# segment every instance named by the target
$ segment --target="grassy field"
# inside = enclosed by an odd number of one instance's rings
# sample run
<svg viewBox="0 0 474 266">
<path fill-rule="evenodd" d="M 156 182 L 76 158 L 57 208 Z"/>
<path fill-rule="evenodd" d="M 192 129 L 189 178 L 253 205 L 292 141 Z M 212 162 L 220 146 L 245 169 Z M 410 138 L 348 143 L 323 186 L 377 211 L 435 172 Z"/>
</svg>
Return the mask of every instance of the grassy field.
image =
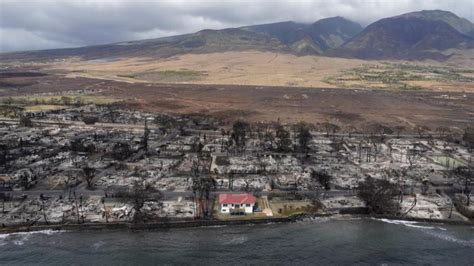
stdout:
<svg viewBox="0 0 474 266">
<path fill-rule="evenodd" d="M 74 95 L 62 96 L 58 95 L 52 96 L 44 96 L 24 96 L 4 97 L 0 97 L 0 102 L 6 104 L 22 104 L 30 106 L 39 106 L 36 108 L 50 108 L 54 105 L 56 106 L 78 104 L 97 104 L 101 105 L 114 103 L 120 101 L 119 99 L 110 96 L 90 95 Z"/>
<path fill-rule="evenodd" d="M 288 200 L 274 199 L 269 201 L 270 206 L 274 216 L 277 217 L 285 217 L 297 214 L 314 211 L 314 209 L 311 202 L 306 200 Z"/>
<path fill-rule="evenodd" d="M 414 63 L 400 63 L 384 62 L 376 66 L 370 65 L 366 65 L 348 70 L 342 72 L 338 75 L 326 78 L 325 81 L 338 87 L 347 88 L 364 88 L 379 89 L 402 90 L 414 90 L 431 89 L 436 90 L 443 89 L 447 91 L 456 90 L 461 90 L 474 91 L 474 76 L 471 74 L 474 73 L 474 69 L 434 65 L 426 65 Z"/>
<path fill-rule="evenodd" d="M 166 58 L 130 58 L 98 63 L 94 61 L 68 61 L 42 66 L 42 71 L 49 74 L 44 76 L 8 78 L 8 83 L 23 84 L 21 90 L 8 89 L 0 94 L 5 97 L 13 97 L 20 106 L 31 105 L 69 105 L 75 102 L 105 104 L 123 99 L 128 107 L 153 112 L 168 112 L 185 114 L 198 113 L 212 116 L 229 122 L 236 119 L 244 119 L 251 122 L 268 121 L 278 121 L 292 123 L 303 121 L 315 124 L 330 121 L 343 128 L 349 126 L 362 127 L 370 122 L 377 122 L 388 126 L 403 125 L 412 130 L 417 124 L 435 128 L 441 125 L 452 127 L 463 128 L 472 123 L 474 107 L 471 103 L 474 96 L 473 68 L 434 62 L 381 62 L 310 56 L 297 57 L 293 55 L 248 51 L 210 54 L 190 54 Z M 135 78 L 136 73 L 152 73 L 159 76 L 155 82 Z M 26 96 L 34 94 L 67 96 Z M 25 71 L 31 67 L 26 65 L 24 70 L 18 67 L 17 71 Z M 159 82 L 167 79 L 177 82 Z M 0 105 L 7 98 L 1 98 Z"/>
<path fill-rule="evenodd" d="M 183 83 L 268 86 L 306 87 L 332 88 L 336 87 L 343 88 L 398 90 L 417 90 L 421 89 L 455 91 L 474 91 L 474 68 L 469 66 L 441 64 L 437 62 L 372 61 L 314 56 L 298 56 L 287 54 L 253 51 L 242 51 L 238 52 L 211 53 L 207 54 L 187 54 L 164 59 L 138 58 L 129 58 L 109 62 L 83 61 L 58 64 L 52 68 L 69 71 L 69 77 L 80 77 L 95 78 L 133 83 Z"/>
<path fill-rule="evenodd" d="M 66 106 L 60 105 L 30 105 L 32 106 L 27 106 L 25 109 L 26 112 L 32 112 L 47 111 L 60 110 L 66 108 Z"/>
<path fill-rule="evenodd" d="M 127 75 L 117 75 L 120 77 L 130 78 L 140 80 L 151 82 L 170 83 L 178 83 L 183 82 L 198 81 L 203 79 L 206 75 L 206 73 L 202 71 L 182 70 L 166 70 L 162 71 L 153 71 L 143 72 Z"/>
<path fill-rule="evenodd" d="M 166 82 L 175 83 L 186 82 L 200 84 L 254 85 L 269 86 L 335 87 L 323 81 L 325 77 L 337 74 L 339 71 L 357 67 L 368 63 L 362 60 L 308 56 L 299 57 L 294 55 L 254 51 L 244 51 L 242 52 L 231 52 L 204 54 L 189 54 L 163 59 L 152 59 L 134 58 L 99 64 L 92 61 L 71 62 L 54 66 L 54 69 L 59 69 L 69 71 L 71 77 L 92 77 L 96 78 L 130 82 Z M 377 61 L 369 64 L 377 64 Z"/>
</svg>

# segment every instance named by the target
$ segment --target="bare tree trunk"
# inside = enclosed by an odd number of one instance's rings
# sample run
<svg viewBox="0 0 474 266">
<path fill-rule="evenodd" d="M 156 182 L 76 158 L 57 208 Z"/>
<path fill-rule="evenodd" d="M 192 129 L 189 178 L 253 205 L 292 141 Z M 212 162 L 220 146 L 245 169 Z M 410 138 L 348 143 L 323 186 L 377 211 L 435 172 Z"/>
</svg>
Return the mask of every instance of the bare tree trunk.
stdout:
<svg viewBox="0 0 474 266">
<path fill-rule="evenodd" d="M 453 209 L 454 203 L 452 199 L 451 200 L 450 213 L 448 218 L 450 218 L 451 220 Z"/>
<path fill-rule="evenodd" d="M 80 224 L 79 212 L 79 208 L 77 202 L 76 194 L 74 190 L 74 200 L 76 209 L 77 223 Z"/>
<path fill-rule="evenodd" d="M 417 203 L 417 199 L 416 196 L 415 196 L 413 205 L 403 214 L 402 213 L 401 217 L 405 216 L 415 207 Z"/>
<path fill-rule="evenodd" d="M 105 217 L 106 221 L 107 224 L 108 222 L 108 212 L 106 208 L 105 201 L 105 199 L 103 199 L 102 202 L 104 210 Z"/>
<path fill-rule="evenodd" d="M 42 209 L 43 217 L 45 221 L 46 224 L 49 225 L 46 214 L 45 209 L 44 199 L 43 201 L 42 199 Z"/>
</svg>

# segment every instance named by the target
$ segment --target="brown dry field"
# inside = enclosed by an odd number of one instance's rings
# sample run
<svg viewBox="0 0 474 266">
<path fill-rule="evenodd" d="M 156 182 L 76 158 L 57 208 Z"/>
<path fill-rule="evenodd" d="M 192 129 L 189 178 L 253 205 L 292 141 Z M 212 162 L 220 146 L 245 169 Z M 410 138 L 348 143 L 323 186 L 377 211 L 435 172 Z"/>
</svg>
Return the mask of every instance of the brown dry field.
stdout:
<svg viewBox="0 0 474 266">
<path fill-rule="evenodd" d="M 96 60 L 84 61 L 72 60 L 50 66 L 50 70 L 68 73 L 67 77 L 81 77 L 119 81 L 133 83 L 156 83 L 246 85 L 327 88 L 335 88 L 339 86 L 327 81 L 331 78 L 337 77 L 345 72 L 356 68 L 365 67 L 383 70 L 385 61 L 367 61 L 355 59 L 334 58 L 318 56 L 301 56 L 255 51 L 214 53 L 206 54 L 188 54 L 166 58 L 118 58 L 111 60 Z M 468 82 L 429 80 L 405 81 L 406 85 L 415 85 L 427 90 L 444 91 L 459 91 L 474 92 L 474 82 Z M 146 77 L 132 78 L 126 76 L 147 73 L 155 73 L 164 71 L 187 71 L 199 74 L 197 79 L 187 80 L 185 74 L 181 80 L 172 81 L 158 78 L 153 78 L 153 74 Z M 426 66 L 448 66 L 473 70 L 472 62 L 467 62 L 462 58 L 454 58 L 450 61 L 443 63 L 432 61 L 416 62 L 416 64 Z M 345 81 L 345 88 L 373 88 L 377 87 L 391 89 L 390 85 L 378 84 L 359 80 Z M 409 63 L 402 61 L 390 61 L 394 63 Z"/>
<path fill-rule="evenodd" d="M 239 118 L 255 122 L 260 121 L 269 121 L 296 122 L 302 120 L 313 123 L 331 121 L 345 125 L 361 126 L 366 123 L 376 121 L 390 126 L 403 125 L 410 127 L 420 124 L 434 128 L 441 125 L 460 128 L 474 124 L 474 93 L 450 92 L 447 98 L 445 92 L 427 91 L 395 91 L 322 88 L 219 85 L 167 84 L 132 83 L 85 78 L 68 78 L 63 75 L 51 74 L 43 77 L 19 78 L 8 78 L 9 83 L 18 82 L 26 85 L 13 89 L 4 89 L 0 91 L 1 97 L 25 95 L 48 92 L 59 93 L 66 91 L 77 91 L 87 89 L 100 90 L 97 94 L 126 100 L 128 106 L 149 111 L 176 113 L 199 113 L 213 115 L 230 121 Z"/>
<path fill-rule="evenodd" d="M 106 79 L 137 83 L 149 81 L 122 77 L 134 73 L 174 70 L 178 71 L 187 70 L 205 73 L 201 79 L 192 81 L 193 84 L 255 85 L 264 86 L 288 86 L 311 87 L 335 87 L 323 81 L 324 79 L 345 70 L 366 65 L 374 65 L 378 62 L 368 62 L 363 60 L 307 56 L 299 57 L 295 55 L 253 51 L 233 52 L 202 54 L 189 54 L 163 59 L 137 58 L 125 59 L 108 62 L 94 60 L 90 61 L 69 62 L 53 66 L 52 69 L 58 69 L 70 72 L 69 77 L 82 77 Z"/>
<path fill-rule="evenodd" d="M 416 82 L 427 89 L 414 91 L 337 88 L 324 82 L 325 78 L 340 73 L 345 70 L 368 65 L 375 66 L 383 62 L 309 56 L 302 57 L 260 52 L 228 52 L 230 53 L 186 55 L 164 59 L 133 58 L 114 61 L 70 61 L 59 63 L 16 67 L 7 71 L 40 71 L 49 75 L 36 77 L 0 77 L 0 97 L 24 95 L 47 92 L 61 93 L 66 91 L 89 90 L 99 90 L 98 95 L 124 99 L 130 107 L 153 111 L 175 113 L 200 113 L 212 115 L 231 120 L 241 118 L 253 121 L 269 121 L 296 122 L 302 120 L 314 123 L 332 121 L 345 125 L 351 124 L 357 126 L 374 121 L 389 125 L 403 125 L 410 127 L 420 124 L 434 128 L 441 125 L 460 128 L 474 124 L 474 84 L 445 84 L 441 82 Z M 202 71 L 208 74 L 191 83 L 161 83 L 116 76 L 142 72 L 178 70 Z"/>
</svg>

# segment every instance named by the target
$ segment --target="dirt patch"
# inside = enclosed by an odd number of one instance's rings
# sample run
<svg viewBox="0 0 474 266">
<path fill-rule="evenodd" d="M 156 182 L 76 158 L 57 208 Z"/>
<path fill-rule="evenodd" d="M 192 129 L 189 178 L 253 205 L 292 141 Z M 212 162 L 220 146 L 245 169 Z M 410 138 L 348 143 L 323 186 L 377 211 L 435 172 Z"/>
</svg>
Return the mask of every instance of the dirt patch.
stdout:
<svg viewBox="0 0 474 266">
<path fill-rule="evenodd" d="M 360 89 L 309 88 L 304 87 L 223 85 L 185 84 L 134 83 L 84 78 L 85 77 L 68 78 L 63 74 L 54 74 L 28 79 L 35 84 L 13 89 L 0 90 L 0 97 L 19 96 L 45 94 L 57 97 L 90 91 L 98 91 L 97 95 L 106 99 L 124 100 L 127 107 L 155 112 L 165 112 L 185 114 L 196 113 L 203 113 L 225 120 L 244 119 L 251 122 L 268 121 L 278 121 L 292 123 L 303 121 L 318 123 L 336 119 L 342 128 L 349 125 L 358 126 L 371 122 L 378 122 L 388 126 L 402 124 L 409 128 L 419 124 L 435 128 L 442 125 L 462 128 L 474 122 L 474 106 L 470 103 L 474 102 L 474 93 L 466 92 L 426 91 L 388 91 Z"/>
<path fill-rule="evenodd" d="M 177 110 L 181 109 L 186 108 L 186 105 L 181 104 L 179 101 L 173 100 L 168 100 L 153 100 L 146 103 L 152 108 L 163 108 L 171 110 Z"/>
<path fill-rule="evenodd" d="M 117 75 L 120 77 L 130 78 L 140 80 L 152 82 L 175 83 L 195 81 L 203 80 L 202 79 L 205 75 L 206 77 L 206 73 L 202 71 L 180 70 L 165 70 L 163 71 L 155 71 L 143 72 L 134 74 L 126 75 Z"/>
<path fill-rule="evenodd" d="M 38 77 L 45 76 L 48 74 L 37 72 L 0 72 L 0 78 L 9 78 L 34 77 Z"/>
<path fill-rule="evenodd" d="M 258 114 L 258 112 L 249 110 L 229 109 L 225 109 L 227 110 L 217 111 L 210 114 L 211 115 L 219 119 L 232 119 L 247 118 Z"/>
</svg>

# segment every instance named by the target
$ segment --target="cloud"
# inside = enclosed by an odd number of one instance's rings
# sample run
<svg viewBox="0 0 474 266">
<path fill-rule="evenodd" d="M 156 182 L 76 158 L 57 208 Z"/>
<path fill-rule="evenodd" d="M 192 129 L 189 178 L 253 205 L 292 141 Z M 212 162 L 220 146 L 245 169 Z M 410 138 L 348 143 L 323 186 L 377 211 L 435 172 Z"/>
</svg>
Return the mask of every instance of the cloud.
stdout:
<svg viewBox="0 0 474 266">
<path fill-rule="evenodd" d="M 162 0 L 158 1 L 144 0 L 102 0 L 98 1 L 84 0 L 0 0 L 0 51 L 10 51 L 81 46 L 160 37 L 192 32 L 207 28 L 215 29 L 289 20 L 309 23 L 325 17 L 342 16 L 365 25 L 381 18 L 424 9 L 441 9 L 450 11 L 474 21 L 474 5 L 472 0 L 399 0 L 395 1 L 387 0 L 224 0 Z"/>
</svg>

